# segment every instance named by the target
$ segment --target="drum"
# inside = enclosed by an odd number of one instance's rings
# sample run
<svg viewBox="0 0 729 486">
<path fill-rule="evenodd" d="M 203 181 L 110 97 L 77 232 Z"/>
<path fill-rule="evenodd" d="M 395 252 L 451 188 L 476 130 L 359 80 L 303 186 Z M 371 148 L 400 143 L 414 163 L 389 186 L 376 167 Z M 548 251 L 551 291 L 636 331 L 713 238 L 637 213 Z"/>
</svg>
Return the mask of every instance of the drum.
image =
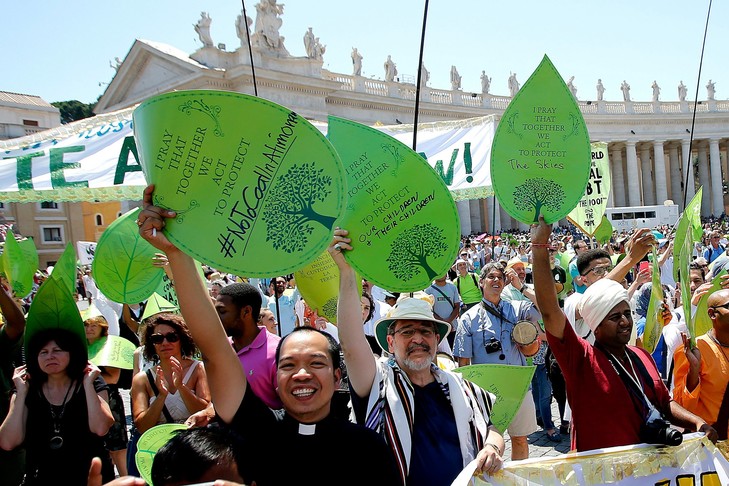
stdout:
<svg viewBox="0 0 729 486">
<path fill-rule="evenodd" d="M 540 347 L 540 340 L 538 339 L 539 331 L 537 325 L 527 320 L 521 320 L 516 323 L 512 331 L 512 339 L 517 345 L 524 356 L 529 357 L 536 355 Z"/>
<path fill-rule="evenodd" d="M 440 369 L 448 371 L 454 370 L 457 366 L 457 364 L 450 355 L 444 352 L 437 352 L 436 357 L 436 363 Z"/>
</svg>

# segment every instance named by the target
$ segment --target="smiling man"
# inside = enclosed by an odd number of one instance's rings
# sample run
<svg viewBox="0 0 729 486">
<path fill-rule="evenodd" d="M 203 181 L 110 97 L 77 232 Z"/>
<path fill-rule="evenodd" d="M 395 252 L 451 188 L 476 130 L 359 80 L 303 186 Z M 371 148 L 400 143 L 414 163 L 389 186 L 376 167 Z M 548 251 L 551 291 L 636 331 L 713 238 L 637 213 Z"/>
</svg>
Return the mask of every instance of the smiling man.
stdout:
<svg viewBox="0 0 729 486">
<path fill-rule="evenodd" d="M 572 448 L 581 451 L 641 443 L 676 444 L 655 433 L 662 429 L 664 437 L 670 439 L 669 423 L 694 431 L 705 432 L 712 440 L 716 441 L 716 431 L 702 419 L 689 412 L 672 400 L 651 356 L 645 350 L 628 345 L 633 325 L 627 291 L 619 284 L 609 278 L 600 279 L 588 287 L 579 305 L 579 311 L 585 323 L 593 332 L 596 340 L 594 346 L 577 335 L 559 307 L 555 288 L 550 274 L 548 250 L 552 229 L 540 216 L 540 224 L 532 228 L 533 268 L 537 301 L 544 320 L 549 345 L 563 372 L 573 415 Z"/>
<path fill-rule="evenodd" d="M 501 468 L 504 440 L 488 419 L 493 398 L 477 386 L 464 380 L 460 375 L 442 370 L 433 364 L 438 344 L 449 332 L 450 324 L 434 318 L 430 300 L 403 296 L 386 316 L 375 323 L 375 336 L 380 346 L 393 356 L 375 359 L 365 338 L 355 272 L 344 258 L 343 251 L 353 251 L 346 230 L 337 229 L 329 250 L 340 271 L 340 289 L 337 318 L 340 338 L 346 360 L 354 413 L 358 423 L 364 424 L 380 433 L 386 440 L 398 465 L 402 482 L 409 485 L 449 485 L 473 459 L 478 459 L 478 469 L 492 473 Z"/>
<path fill-rule="evenodd" d="M 329 467 L 313 467 L 312 451 L 325 452 L 327 464 L 332 464 L 344 471 L 356 472 L 358 480 L 365 484 L 400 484 L 394 461 L 385 444 L 374 432 L 335 417 L 330 413 L 332 397 L 341 376 L 338 347 L 330 337 L 313 328 L 297 329 L 281 340 L 276 353 L 278 391 L 285 413 L 277 414 L 267 407 L 249 385 L 236 353 L 230 344 L 218 313 L 207 294 L 207 288 L 198 276 L 195 261 L 168 241 L 162 230 L 168 217 L 174 217 L 176 213 L 152 205 L 153 186 L 149 186 L 144 192 L 144 209 L 139 216 L 140 234 L 155 247 L 166 253 L 173 273 L 181 311 L 196 342 L 204 357 L 209 385 L 217 416 L 245 439 L 255 442 L 256 446 L 251 454 L 252 475 L 257 485 L 302 484 L 333 485 L 342 483 L 342 478 Z"/>
</svg>

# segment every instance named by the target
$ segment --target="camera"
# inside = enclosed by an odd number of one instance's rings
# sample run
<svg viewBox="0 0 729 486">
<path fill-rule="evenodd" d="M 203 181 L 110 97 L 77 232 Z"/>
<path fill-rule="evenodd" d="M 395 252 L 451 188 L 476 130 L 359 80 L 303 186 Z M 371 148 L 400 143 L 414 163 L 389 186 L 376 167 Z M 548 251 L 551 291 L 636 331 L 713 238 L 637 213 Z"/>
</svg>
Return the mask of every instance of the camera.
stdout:
<svg viewBox="0 0 729 486">
<path fill-rule="evenodd" d="M 485 349 L 488 355 L 489 354 L 499 352 L 502 350 L 502 346 L 501 342 L 494 337 L 491 337 L 487 343 L 485 343 Z"/>
<path fill-rule="evenodd" d="M 646 421 L 641 425 L 640 434 L 641 441 L 648 444 L 656 444 L 672 446 L 681 445 L 684 436 L 677 430 L 671 428 L 670 423 L 664 419 L 656 409 L 652 409 Z"/>
</svg>

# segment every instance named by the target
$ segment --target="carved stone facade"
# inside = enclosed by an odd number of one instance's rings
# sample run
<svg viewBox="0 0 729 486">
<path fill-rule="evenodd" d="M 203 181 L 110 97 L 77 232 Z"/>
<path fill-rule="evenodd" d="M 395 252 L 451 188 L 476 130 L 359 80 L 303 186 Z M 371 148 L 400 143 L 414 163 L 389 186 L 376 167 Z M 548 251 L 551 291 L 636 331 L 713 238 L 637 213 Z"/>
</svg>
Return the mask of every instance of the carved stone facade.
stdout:
<svg viewBox="0 0 729 486">
<path fill-rule="evenodd" d="M 727 172 L 727 157 L 729 141 L 729 101 L 710 99 L 698 101 L 693 144 L 689 147 L 693 102 L 653 100 L 644 102 L 629 101 L 577 100 L 585 119 L 591 140 L 607 142 L 611 161 L 614 185 L 610 200 L 612 206 L 633 206 L 664 203 L 667 199 L 682 205 L 684 175 L 689 171 L 688 199 L 692 196 L 700 183 L 704 188 L 703 216 L 720 215 L 725 212 L 724 183 Z M 355 75 L 334 73 L 322 68 L 323 60 L 319 58 L 273 55 L 268 50 L 254 45 L 252 54 L 259 96 L 283 105 L 309 119 L 323 121 L 331 114 L 367 124 L 411 123 L 414 115 L 415 83 L 377 80 Z M 154 42 L 136 40 L 96 107 L 97 114 L 133 106 L 154 95 L 174 90 L 195 89 L 218 89 L 253 94 L 253 76 L 248 49 L 243 47 L 231 52 L 217 47 L 204 47 L 189 55 L 173 47 Z M 494 115 L 498 121 L 511 100 L 510 96 L 491 95 L 486 88 L 479 93 L 421 86 L 420 122 L 448 120 Z M 521 227 L 502 211 L 493 212 L 494 199 L 458 202 L 464 233 Z"/>
</svg>

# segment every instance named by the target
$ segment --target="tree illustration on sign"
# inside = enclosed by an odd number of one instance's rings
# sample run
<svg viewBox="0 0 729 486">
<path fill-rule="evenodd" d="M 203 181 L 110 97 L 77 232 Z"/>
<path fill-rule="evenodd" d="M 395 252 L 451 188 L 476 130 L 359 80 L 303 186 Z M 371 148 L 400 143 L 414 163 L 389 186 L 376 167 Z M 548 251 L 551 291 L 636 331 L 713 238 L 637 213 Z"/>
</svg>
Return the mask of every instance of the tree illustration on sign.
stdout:
<svg viewBox="0 0 729 486">
<path fill-rule="evenodd" d="M 398 279 L 409 280 L 422 269 L 431 280 L 440 275 L 427 263 L 427 257 L 441 257 L 448 248 L 445 242 L 445 237 L 442 229 L 428 223 L 414 226 L 409 230 L 403 232 L 392 242 L 390 254 L 387 259 L 389 269 Z"/>
<path fill-rule="evenodd" d="M 532 178 L 524 181 L 524 183 L 516 187 L 514 191 L 514 204 L 516 208 L 525 211 L 534 210 L 533 222 L 538 222 L 539 215 L 543 207 L 549 208 L 553 211 L 559 211 L 565 198 L 564 190 L 562 186 L 553 181 L 542 178 Z"/>
<path fill-rule="evenodd" d="M 267 225 L 267 241 L 272 241 L 273 247 L 289 253 L 296 251 L 302 251 L 307 245 L 309 236 L 313 233 L 316 223 L 323 225 L 327 230 L 331 230 L 336 218 L 319 213 L 314 206 L 316 202 L 324 202 L 331 193 L 332 178 L 324 173 L 324 169 L 318 169 L 313 161 L 311 164 L 293 165 L 286 174 L 280 176 L 269 190 L 266 196 L 266 202 L 262 210 L 262 219 Z"/>
<path fill-rule="evenodd" d="M 338 299 L 336 296 L 329 299 L 322 307 L 322 314 L 331 320 L 333 319 L 336 320 L 337 312 Z"/>
</svg>

